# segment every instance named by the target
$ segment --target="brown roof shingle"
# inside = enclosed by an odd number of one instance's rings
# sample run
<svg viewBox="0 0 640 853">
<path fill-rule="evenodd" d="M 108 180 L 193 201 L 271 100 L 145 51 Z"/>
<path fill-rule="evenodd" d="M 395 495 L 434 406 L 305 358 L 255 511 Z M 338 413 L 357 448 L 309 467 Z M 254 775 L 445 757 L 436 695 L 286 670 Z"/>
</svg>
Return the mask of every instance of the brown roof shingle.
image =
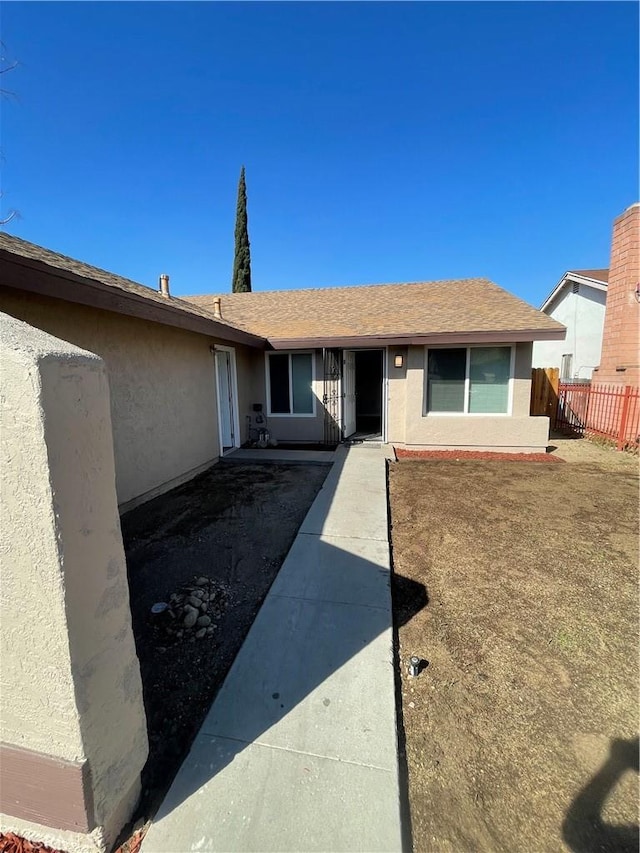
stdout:
<svg viewBox="0 0 640 853">
<path fill-rule="evenodd" d="M 133 313 L 137 316 L 145 316 L 140 311 L 134 312 L 128 310 L 135 304 L 147 303 L 151 311 L 149 317 L 155 321 L 188 328 L 193 325 L 198 332 L 222 337 L 227 333 L 236 340 L 246 332 L 229 321 L 216 319 L 202 306 L 174 297 L 166 298 L 158 291 L 123 277 L 47 249 L 14 236 L 0 232 L 0 262 L 23 263 L 33 269 L 54 273 L 68 274 L 73 283 L 63 292 L 48 294 L 90 305 L 92 292 L 98 285 L 103 285 L 102 291 L 107 293 L 108 300 L 99 306 L 121 313 Z M 245 341 L 258 346 L 265 343 L 247 332 Z M 3 267 L 3 277 L 0 283 L 15 286 L 8 280 L 7 267 Z M 19 277 L 19 286 L 26 286 L 26 279 Z"/>
<path fill-rule="evenodd" d="M 609 269 L 589 269 L 585 270 L 573 270 L 568 272 L 568 275 L 574 274 L 593 279 L 601 282 L 607 284 L 609 275 Z"/>
<path fill-rule="evenodd" d="M 482 333 L 483 338 L 489 333 L 531 332 L 536 333 L 559 333 L 565 328 L 538 310 L 486 279 L 476 278 L 425 282 L 230 294 L 220 295 L 223 318 L 271 341 L 302 339 L 317 340 L 362 337 L 393 339 L 462 333 Z M 187 301 L 212 311 L 214 295 L 186 297 Z"/>
</svg>

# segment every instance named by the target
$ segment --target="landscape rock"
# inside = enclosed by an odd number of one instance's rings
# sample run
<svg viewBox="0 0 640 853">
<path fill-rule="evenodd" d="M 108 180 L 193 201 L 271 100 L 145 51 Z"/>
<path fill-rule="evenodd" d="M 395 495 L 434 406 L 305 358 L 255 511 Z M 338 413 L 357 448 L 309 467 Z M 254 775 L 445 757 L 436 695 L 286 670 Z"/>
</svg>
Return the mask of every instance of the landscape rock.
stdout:
<svg viewBox="0 0 640 853">
<path fill-rule="evenodd" d="M 198 577 L 184 584 L 167 598 L 168 604 L 160 620 L 155 616 L 154 628 L 160 633 L 158 640 L 162 643 L 200 639 L 204 636 L 212 636 L 218 628 L 218 621 L 229 606 L 230 598 L 227 585 L 219 581 L 202 577 Z M 205 634 L 200 633 L 204 630 Z"/>
<path fill-rule="evenodd" d="M 205 637 L 207 633 L 207 632 L 206 628 L 201 628 L 196 632 L 195 636 L 197 639 L 201 639 Z"/>
<path fill-rule="evenodd" d="M 194 610 L 189 610 L 184 617 L 183 624 L 185 628 L 191 628 L 195 625 L 198 618 L 198 611 Z"/>
</svg>

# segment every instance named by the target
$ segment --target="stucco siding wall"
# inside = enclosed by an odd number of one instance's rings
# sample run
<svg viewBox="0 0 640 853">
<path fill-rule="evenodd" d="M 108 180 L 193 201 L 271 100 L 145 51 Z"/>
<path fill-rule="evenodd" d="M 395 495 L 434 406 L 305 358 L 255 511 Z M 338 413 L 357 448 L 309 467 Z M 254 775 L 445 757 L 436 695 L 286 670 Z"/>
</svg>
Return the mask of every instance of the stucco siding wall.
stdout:
<svg viewBox="0 0 640 853">
<path fill-rule="evenodd" d="M 579 294 L 574 294 L 568 289 L 547 314 L 567 327 L 566 339 L 562 341 L 543 341 L 535 342 L 533 348 L 533 367 L 561 367 L 563 354 L 571 354 L 573 358 L 572 378 L 581 379 L 589 379 L 600 361 L 606 302 L 606 293 L 581 284 Z"/>
<path fill-rule="evenodd" d="M 1 439 L 2 443 L 2 522 L 0 536 L 3 559 L 3 577 L 1 602 L 2 696 L 0 715 L 3 742 L 57 756 L 70 761 L 79 761 L 85 758 L 76 706 L 71 664 L 66 652 L 68 646 L 63 583 L 60 577 L 56 519 L 50 481 L 48 453 L 44 437 L 41 376 L 34 366 L 41 354 L 28 358 L 10 340 L 3 340 L 1 377 L 3 403 Z M 35 625 L 46 625 L 46 630 L 31 628 Z M 50 346 L 50 355 L 56 355 L 56 348 Z"/>
<path fill-rule="evenodd" d="M 406 400 L 405 445 L 412 446 L 443 448 L 496 449 L 529 451 L 545 449 L 548 439 L 548 418 L 529 418 L 531 351 L 531 343 L 516 344 L 512 393 L 512 410 L 510 415 L 424 415 L 424 385 L 425 351 L 423 347 L 409 347 L 406 376 Z"/>
<path fill-rule="evenodd" d="M 388 378 L 387 389 L 387 442 L 404 444 L 406 440 L 406 420 L 408 348 L 392 348 L 388 349 L 387 374 Z M 395 355 L 401 355 L 403 359 L 403 366 L 399 368 L 394 367 Z"/>
<path fill-rule="evenodd" d="M 255 398 L 256 371 L 258 370 L 258 365 L 262 363 L 263 355 L 262 351 L 256 351 L 247 347 L 235 346 L 238 394 L 238 413 L 241 443 L 245 443 L 249 438 L 249 433 L 247 415 L 252 415 L 252 404 L 260 401 Z"/>
<path fill-rule="evenodd" d="M 254 386 L 255 398 L 252 402 L 261 403 L 268 420 L 268 428 L 271 436 L 280 442 L 319 442 L 323 440 L 325 410 L 323 404 L 323 358 L 321 350 L 315 350 L 314 368 L 315 372 L 313 385 L 316 412 L 315 417 L 277 416 L 268 415 L 266 385 L 266 358 L 265 353 L 257 353 L 253 356 L 254 368 Z"/>
<path fill-rule="evenodd" d="M 13 750 L 11 766 L 33 768 L 26 793 L 20 772 L 0 760 L 2 827 L 20 830 L 12 816 L 60 829 L 84 825 L 85 838 L 62 836 L 53 846 L 71 850 L 107 850 L 134 808 L 140 789 L 140 775 L 148 750 L 141 680 L 131 625 L 128 583 L 117 508 L 108 380 L 104 363 L 100 358 L 5 315 L 0 315 L 3 405 L 1 487 L 2 521 L 0 549 L 4 557 L 1 596 L 1 690 L 0 717 L 3 745 Z M 84 803 L 65 800 L 64 791 L 51 786 L 46 771 L 55 759 L 65 759 L 67 770 L 88 767 Z M 31 837 L 49 839 L 31 826 Z"/>
<path fill-rule="evenodd" d="M 122 504 L 160 487 L 216 459 L 219 454 L 218 427 L 215 387 L 214 360 L 209 348 L 213 341 L 205 336 L 113 313 L 39 296 L 3 289 L 0 295 L 0 308 L 13 316 L 102 357 L 107 365 L 110 388 L 118 502 Z"/>
<path fill-rule="evenodd" d="M 524 417 L 528 418 L 530 409 L 531 385 L 531 374 L 532 342 L 518 343 L 515 349 L 515 356 L 512 401 L 512 417 Z"/>
</svg>

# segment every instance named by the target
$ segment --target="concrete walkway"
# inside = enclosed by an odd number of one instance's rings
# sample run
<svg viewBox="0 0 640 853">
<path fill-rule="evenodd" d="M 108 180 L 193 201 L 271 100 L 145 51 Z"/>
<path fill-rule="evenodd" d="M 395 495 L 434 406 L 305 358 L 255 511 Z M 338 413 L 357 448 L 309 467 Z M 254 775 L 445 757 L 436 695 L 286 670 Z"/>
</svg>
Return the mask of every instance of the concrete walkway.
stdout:
<svg viewBox="0 0 640 853">
<path fill-rule="evenodd" d="M 141 853 L 179 853 L 187 851 L 396 851 L 402 850 L 397 749 L 385 460 L 385 449 L 360 447 L 336 450 L 333 465 L 195 741 L 143 843 Z"/>
</svg>

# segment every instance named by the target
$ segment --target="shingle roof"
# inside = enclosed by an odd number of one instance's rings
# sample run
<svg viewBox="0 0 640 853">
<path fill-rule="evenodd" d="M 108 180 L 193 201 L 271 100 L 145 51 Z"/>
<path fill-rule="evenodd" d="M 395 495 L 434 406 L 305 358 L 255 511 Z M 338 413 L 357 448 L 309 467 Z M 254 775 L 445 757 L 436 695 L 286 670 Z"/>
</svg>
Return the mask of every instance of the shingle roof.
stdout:
<svg viewBox="0 0 640 853">
<path fill-rule="evenodd" d="M 74 277 L 86 280 L 87 286 L 96 281 L 113 291 L 113 296 L 117 297 L 119 293 L 152 303 L 156 309 L 154 316 L 156 319 L 164 314 L 168 315 L 177 312 L 210 323 L 212 337 L 220 334 L 226 327 L 230 330 L 238 328 L 228 320 L 217 320 L 203 307 L 176 297 L 166 298 L 158 291 L 123 277 L 47 249 L 14 236 L 0 232 L 0 252 L 10 253 L 12 260 L 24 259 L 27 263 L 44 264 L 54 272 L 70 273 Z M 115 306 L 121 304 L 114 298 L 114 310 L 120 310 Z M 206 325 L 201 323 L 198 331 L 203 331 Z M 175 321 L 168 324 L 175 325 Z"/>
<path fill-rule="evenodd" d="M 486 279 L 476 278 L 440 281 L 230 294 L 220 295 L 222 317 L 272 341 L 283 339 L 304 339 L 347 338 L 363 336 L 385 338 L 425 336 L 450 333 L 534 331 L 541 332 L 557 332 L 565 328 L 538 310 Z M 191 303 L 212 311 L 214 295 L 185 297 Z"/>
<path fill-rule="evenodd" d="M 266 338 L 276 347 L 279 341 L 319 342 L 368 338 L 389 341 L 422 338 L 451 334 L 477 335 L 484 340 L 494 332 L 497 339 L 532 340 L 549 336 L 558 337 L 565 332 L 561 324 L 489 281 L 481 278 L 408 283 L 246 293 L 220 295 L 222 319 L 213 317 L 214 295 L 167 299 L 151 288 L 4 233 L 0 233 L 0 260 L 8 258 L 36 269 L 45 269 L 69 274 L 64 293 L 50 290 L 48 295 L 97 305 L 92 292 L 101 285 L 107 295 L 98 306 L 196 330 L 214 336 L 224 337 L 226 328 L 229 338 L 261 346 Z M 140 308 L 147 304 L 149 312 Z"/>
<path fill-rule="evenodd" d="M 594 279 L 603 283 L 608 284 L 609 269 L 588 269 L 586 270 L 573 270 L 566 273 L 569 275 L 579 275 L 588 278 Z"/>
</svg>

